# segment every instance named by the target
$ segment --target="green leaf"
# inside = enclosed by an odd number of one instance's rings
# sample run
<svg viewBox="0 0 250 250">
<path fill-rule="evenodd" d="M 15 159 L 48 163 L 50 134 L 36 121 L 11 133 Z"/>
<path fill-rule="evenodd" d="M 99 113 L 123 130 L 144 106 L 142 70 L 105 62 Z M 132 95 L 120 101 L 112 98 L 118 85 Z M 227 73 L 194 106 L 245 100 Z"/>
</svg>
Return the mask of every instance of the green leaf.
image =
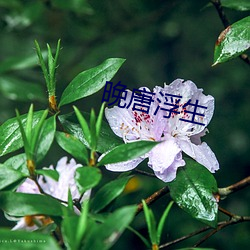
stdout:
<svg viewBox="0 0 250 250">
<path fill-rule="evenodd" d="M 145 201 L 143 200 L 142 199 L 143 208 L 146 221 L 148 229 L 148 231 L 150 238 L 151 244 L 157 244 L 157 238 L 156 227 L 156 223 L 154 215 L 151 209 L 149 209 Z"/>
<path fill-rule="evenodd" d="M 49 177 L 54 180 L 57 181 L 58 181 L 59 177 L 59 173 L 55 170 L 49 169 L 40 169 L 36 170 L 36 172 L 37 174 Z"/>
<path fill-rule="evenodd" d="M 74 109 L 78 120 L 81 126 L 82 131 L 87 142 L 90 147 L 91 143 L 91 138 L 92 140 L 90 130 L 88 124 L 86 120 L 79 110 L 78 109 L 77 107 L 73 106 Z"/>
<path fill-rule="evenodd" d="M 236 0 L 238 1 L 232 0 L 221 0 L 221 3 L 223 7 L 225 7 L 233 9 L 240 11 L 246 11 L 250 10 L 250 1 L 248 0 Z"/>
<path fill-rule="evenodd" d="M 106 81 L 110 81 L 124 62 L 126 59 L 116 58 L 112 58 L 106 60 L 98 66 L 82 72 L 75 77 L 69 84 L 63 92 L 59 106 L 62 106 L 93 94 L 99 91 L 106 83 Z"/>
<path fill-rule="evenodd" d="M 218 205 L 213 195 L 218 192 L 217 184 L 212 174 L 203 166 L 193 160 L 189 159 L 185 159 L 186 163 L 185 167 L 179 168 L 176 179 L 168 184 L 170 190 L 170 194 L 173 199 L 178 205 L 181 208 L 188 213 L 193 217 L 199 220 L 212 227 L 216 227 L 217 223 Z"/>
<path fill-rule="evenodd" d="M 66 245 L 67 249 L 72 250 L 77 250 L 77 244 L 76 239 L 77 227 L 79 220 L 78 216 L 72 216 L 68 217 L 65 217 L 62 223 L 62 233 L 65 245 Z"/>
<path fill-rule="evenodd" d="M 172 206 L 174 202 L 172 200 L 168 205 L 163 214 L 158 225 L 157 232 L 157 244 L 160 244 L 160 240 L 161 238 L 162 232 L 165 222 L 166 219 Z"/>
<path fill-rule="evenodd" d="M 90 118 L 90 127 L 91 143 L 91 149 L 95 151 L 96 149 L 97 138 L 96 137 L 96 116 L 94 110 L 95 109 L 91 109 Z"/>
<path fill-rule="evenodd" d="M 54 239 L 54 238 L 49 235 L 44 234 L 35 232 L 17 231 L 11 231 L 6 229 L 0 228 L 1 241 L 0 245 L 0 249 L 4 250 L 5 249 L 18 250 L 22 249 L 23 250 L 28 250 L 32 249 L 41 250 L 59 250 L 61 249 L 58 245 Z"/>
<path fill-rule="evenodd" d="M 89 165 L 88 164 L 89 162 L 88 157 L 88 153 L 86 148 L 84 144 L 75 137 L 74 136 L 67 133 L 61 132 L 56 132 L 56 139 L 61 148 L 63 149 L 70 154 L 76 159 L 83 164 Z"/>
<path fill-rule="evenodd" d="M 8 166 L 0 164 L 0 190 L 1 190 L 10 185 L 14 183 L 19 180 L 21 180 L 20 181 L 26 177 L 26 176 L 19 171 L 16 170 L 11 168 Z"/>
<path fill-rule="evenodd" d="M 0 93 L 7 98 L 11 100 L 20 101 L 26 101 L 24 102 L 31 101 L 38 101 L 42 102 L 46 100 L 43 88 L 39 85 L 34 83 L 32 83 L 18 79 L 17 79 L 13 77 L 2 76 L 1 78 L 0 76 Z"/>
<path fill-rule="evenodd" d="M 0 195 L 0 208 L 7 213 L 12 216 L 38 215 L 41 214 L 53 216 L 62 216 L 63 214 L 63 210 L 67 208 L 66 207 L 56 200 L 48 196 L 36 194 L 31 194 L 11 192 L 1 192 Z"/>
<path fill-rule="evenodd" d="M 2 156 L 6 154 L 14 151 L 22 147 L 23 143 L 21 135 L 19 128 L 19 125 L 16 117 L 8 120 L 0 126 L 0 156 Z M 43 113 L 43 111 L 37 111 L 39 112 L 34 112 L 33 121 L 33 127 L 37 124 L 39 120 Z M 25 124 L 27 116 L 27 114 L 20 116 L 21 120 L 22 120 L 22 124 Z"/>
<path fill-rule="evenodd" d="M 125 177 L 119 178 L 106 184 L 100 189 L 97 192 L 92 201 L 91 206 L 92 210 L 95 212 L 99 212 L 100 211 L 108 205 L 116 198 L 122 193 L 128 181 L 132 176 L 129 176 Z"/>
<path fill-rule="evenodd" d="M 99 112 L 96 123 L 96 135 L 97 141 L 98 141 L 101 129 L 103 117 L 104 110 L 105 106 L 105 102 L 104 104 L 103 102 Z"/>
<path fill-rule="evenodd" d="M 102 124 L 101 128 L 98 142 L 96 151 L 102 153 L 106 152 L 119 145 L 124 144 L 123 140 L 114 134 L 107 122 L 103 121 L 102 120 Z M 85 145 L 89 148 L 89 145 L 83 133 L 81 128 L 77 122 L 77 119 L 71 114 L 67 114 L 69 115 L 65 115 L 59 116 L 59 119 L 63 126 L 69 133 L 73 135 L 77 138 Z M 89 114 L 85 113 L 84 114 L 85 117 L 89 118 Z"/>
<path fill-rule="evenodd" d="M 109 164 L 126 161 L 134 159 L 143 155 L 150 151 L 152 148 L 158 144 L 158 142 L 150 141 L 138 141 L 129 143 L 126 144 L 120 145 L 116 147 L 110 151 L 102 158 L 98 164 L 98 166 Z"/>
<path fill-rule="evenodd" d="M 85 233 L 87 228 L 88 208 L 88 201 L 85 201 L 83 204 L 82 212 L 80 216 L 75 216 L 65 217 L 62 223 L 62 232 L 65 244 L 66 244 L 67 248 L 68 249 L 77 250 L 81 244 L 82 239 Z"/>
<path fill-rule="evenodd" d="M 104 222 L 104 223 L 95 227 L 92 227 L 92 229 L 89 234 L 86 240 L 86 243 L 83 248 L 84 250 L 95 249 L 100 249 L 105 250 L 110 248 L 117 240 L 129 224 L 130 224 L 134 217 L 137 207 L 135 206 L 127 206 L 117 210 L 108 216 L 108 217 Z"/>
<path fill-rule="evenodd" d="M 78 189 L 81 194 L 82 194 L 89 189 L 95 187 L 100 181 L 102 177 L 100 169 L 99 169 L 95 167 L 80 167 L 82 168 L 77 168 L 75 175 L 75 178 Z"/>
<path fill-rule="evenodd" d="M 54 116 L 44 121 L 44 122 L 41 133 L 39 139 L 37 151 L 37 161 L 39 162 L 45 157 L 51 146 L 53 142 L 55 136 L 56 126 L 56 117 Z"/>
<path fill-rule="evenodd" d="M 82 211 L 82 212 L 79 219 L 77 226 L 76 239 L 77 244 L 77 248 L 78 250 L 80 245 L 82 240 L 84 235 L 85 235 L 88 223 L 87 224 L 88 219 L 89 207 L 89 201 L 87 200 L 85 200 L 83 204 Z"/>
<path fill-rule="evenodd" d="M 27 176 L 29 175 L 29 172 L 27 168 L 26 161 L 27 159 L 25 153 L 17 155 L 16 155 L 10 158 L 4 162 L 4 165 L 9 167 L 10 168 L 17 170 Z"/>
<path fill-rule="evenodd" d="M 241 54 L 245 51 L 250 47 L 250 16 L 246 17 L 228 27 L 220 34 L 216 43 L 214 53 L 214 62 L 213 66 L 219 63 L 225 62 L 231 59 L 236 57 Z"/>
</svg>

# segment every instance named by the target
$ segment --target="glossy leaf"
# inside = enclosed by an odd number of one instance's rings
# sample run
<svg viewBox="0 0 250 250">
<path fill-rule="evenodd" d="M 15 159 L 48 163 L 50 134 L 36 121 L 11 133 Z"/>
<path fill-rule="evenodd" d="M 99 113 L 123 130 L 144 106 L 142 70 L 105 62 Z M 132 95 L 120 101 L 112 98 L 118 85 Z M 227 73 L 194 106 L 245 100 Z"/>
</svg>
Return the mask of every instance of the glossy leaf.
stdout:
<svg viewBox="0 0 250 250">
<path fill-rule="evenodd" d="M 0 126 L 0 156 L 2 156 L 6 154 L 14 151 L 22 147 L 23 143 L 21 135 L 19 128 L 19 125 L 16 117 L 8 120 Z M 37 111 L 39 112 L 34 112 L 33 123 L 33 127 L 37 124 L 42 115 L 44 111 Z M 21 119 L 23 124 L 27 123 L 26 122 L 27 114 L 19 116 Z"/>
<path fill-rule="evenodd" d="M 49 169 L 40 169 L 36 170 L 36 172 L 37 174 L 49 177 L 54 180 L 57 181 L 58 181 L 59 177 L 59 173 L 55 170 Z"/>
<path fill-rule="evenodd" d="M 23 250 L 28 250 L 32 249 L 41 250 L 59 250 L 61 249 L 56 242 L 53 237 L 47 234 L 39 233 L 35 232 L 17 231 L 11 231 L 6 229 L 0 228 L 1 241 L 0 245 L 0 249 L 4 250 L 5 249 L 18 250 L 22 249 Z"/>
<path fill-rule="evenodd" d="M 221 3 L 223 7 L 225 7 L 233 9 L 240 11 L 246 11 L 250 10 L 250 1 L 248 0 L 221 0 Z"/>
<path fill-rule="evenodd" d="M 95 167 L 80 167 L 82 168 L 77 168 L 75 175 L 75 178 L 78 189 L 81 194 L 82 194 L 89 189 L 95 187 L 100 181 L 102 177 L 100 169 L 99 169 Z"/>
<path fill-rule="evenodd" d="M 41 102 L 46 100 L 42 86 L 38 84 L 28 82 L 12 77 L 1 76 L 3 77 L 0 77 L 0 93 L 7 98 L 11 100 L 20 101 L 26 101 L 24 102 L 31 101 L 41 101 Z"/>
<path fill-rule="evenodd" d="M 11 192 L 1 192 L 0 195 L 0 208 L 7 213 L 12 216 L 16 216 L 35 215 L 41 214 L 55 216 L 62 216 L 63 214 L 63 210 L 67 208 L 66 207 L 56 200 L 48 196 L 36 194 L 19 193 Z"/>
<path fill-rule="evenodd" d="M 116 211 L 109 215 L 107 219 L 105 220 L 103 224 L 93 227 L 88 236 L 86 240 L 86 243 L 83 248 L 84 250 L 95 249 L 100 249 L 105 250 L 110 248 L 117 240 L 126 228 L 131 222 L 134 217 L 137 207 L 135 206 L 128 206 L 116 210 Z"/>
<path fill-rule="evenodd" d="M 82 130 L 83 134 L 86 139 L 87 142 L 90 147 L 91 145 L 91 140 L 92 140 L 90 131 L 89 126 L 86 120 L 79 110 L 78 109 L 77 107 L 73 106 L 74 110 L 75 110 L 76 116 L 78 120 Z"/>
<path fill-rule="evenodd" d="M 94 212 L 98 212 L 104 208 L 108 205 L 116 198 L 122 193 L 128 181 L 132 176 L 125 176 L 127 177 L 122 177 L 108 183 L 98 190 L 92 201 L 91 206 L 91 207 Z"/>
<path fill-rule="evenodd" d="M 189 159 L 185 159 L 186 163 L 186 167 L 179 168 L 176 179 L 168 184 L 169 186 L 171 196 L 178 205 L 181 208 L 192 216 L 197 219 L 212 227 L 216 227 L 217 223 L 218 205 L 213 195 L 213 194 L 217 193 L 218 190 L 216 181 L 211 173 L 203 166 L 193 160 Z"/>
<path fill-rule="evenodd" d="M 82 72 L 75 77 L 69 84 L 63 92 L 59 106 L 74 102 L 75 101 L 93 94 L 100 90 L 106 83 L 106 81 L 110 81 L 124 62 L 126 59 L 116 58 L 112 58 L 106 60 L 98 66 Z"/>
<path fill-rule="evenodd" d="M 102 124 L 100 131 L 99 139 L 97 145 L 97 152 L 103 153 L 108 151 L 115 147 L 124 143 L 123 140 L 114 134 L 107 122 L 103 121 Z M 66 130 L 77 138 L 85 145 L 89 148 L 89 145 L 83 133 L 81 128 L 78 123 L 76 117 L 71 114 L 67 115 L 59 116 L 59 119 L 63 125 Z M 89 114 L 85 113 L 84 112 L 84 116 L 88 119 L 89 119 Z"/>
<path fill-rule="evenodd" d="M 85 145 L 75 137 L 74 136 L 67 133 L 61 132 L 56 132 L 56 139 L 61 148 L 63 149 L 70 154 L 76 159 L 82 163 L 88 165 L 88 153 Z"/>
<path fill-rule="evenodd" d="M 98 164 L 99 166 L 114 163 L 126 161 L 134 159 L 143 155 L 150 151 L 152 148 L 158 144 L 158 142 L 150 141 L 138 141 L 134 142 L 120 145 L 116 147 L 103 156 Z"/>
<path fill-rule="evenodd" d="M 38 162 L 42 160 L 46 155 L 49 150 L 51 145 L 52 145 L 54 139 L 56 128 L 56 123 L 55 116 L 53 116 L 46 120 L 45 120 L 41 133 L 39 140 L 39 142 L 37 152 L 37 160 Z"/>
<path fill-rule="evenodd" d="M 16 182 L 16 181 L 24 179 L 27 176 L 21 173 L 21 172 L 9 167 L 5 165 L 0 164 L 0 190 L 1 190 L 10 185 Z"/>
<path fill-rule="evenodd" d="M 220 34 L 216 43 L 214 54 L 214 62 L 213 66 L 219 63 L 225 62 L 241 54 L 245 51 L 250 47 L 250 16 L 244 18 L 228 27 Z"/>
<path fill-rule="evenodd" d="M 17 170 L 25 175 L 29 176 L 29 172 L 27 168 L 26 161 L 26 157 L 25 153 L 17 155 L 11 157 L 4 162 L 4 165 L 8 166 L 10 168 Z"/>
</svg>

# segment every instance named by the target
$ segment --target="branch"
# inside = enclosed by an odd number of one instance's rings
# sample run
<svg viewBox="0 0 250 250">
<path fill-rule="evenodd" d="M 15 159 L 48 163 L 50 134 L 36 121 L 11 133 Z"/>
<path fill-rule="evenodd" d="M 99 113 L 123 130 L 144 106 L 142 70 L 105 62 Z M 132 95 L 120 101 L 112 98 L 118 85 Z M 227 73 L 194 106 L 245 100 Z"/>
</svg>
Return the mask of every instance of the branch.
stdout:
<svg viewBox="0 0 250 250">
<path fill-rule="evenodd" d="M 248 216 L 239 216 L 235 215 L 230 221 L 226 221 L 219 223 L 219 226 L 215 229 L 210 232 L 206 235 L 193 246 L 193 247 L 197 247 L 198 246 L 208 239 L 210 237 L 219 231 L 226 227 L 230 225 L 237 224 L 243 222 L 245 222 L 250 221 L 250 217 Z"/>
<path fill-rule="evenodd" d="M 147 198 L 145 200 L 146 204 L 149 205 L 151 204 L 166 194 L 169 193 L 169 189 L 166 185 L 166 187 L 164 187 L 157 191 Z M 138 203 L 137 210 L 136 214 L 140 213 L 143 209 L 143 205 L 141 202 L 139 205 Z"/>
<path fill-rule="evenodd" d="M 230 194 L 234 192 L 238 191 L 250 185 L 250 176 L 247 177 L 236 183 L 224 188 L 219 188 L 218 191 L 219 195 L 223 198 L 224 198 Z"/>
<path fill-rule="evenodd" d="M 199 245 L 205 241 L 207 239 L 217 232 L 226 227 L 233 224 L 238 224 L 238 223 L 250 221 L 250 217 L 245 216 L 245 217 L 234 215 L 232 219 L 229 221 L 225 221 L 218 223 L 218 227 L 210 232 L 199 241 L 193 246 L 195 247 Z M 174 240 L 167 243 L 163 244 L 159 246 L 159 249 L 162 248 L 168 247 L 172 245 L 176 244 L 194 236 L 204 232 L 212 229 L 212 227 L 208 226 L 207 226 L 189 234 Z"/>
<path fill-rule="evenodd" d="M 230 24 L 230 23 L 226 15 L 225 14 L 225 13 L 221 4 L 220 0 L 211 0 L 211 2 L 215 7 L 221 20 L 225 29 L 226 28 L 231 25 Z M 250 60 L 247 54 L 241 54 L 239 57 L 245 62 L 249 65 L 250 65 Z"/>
</svg>

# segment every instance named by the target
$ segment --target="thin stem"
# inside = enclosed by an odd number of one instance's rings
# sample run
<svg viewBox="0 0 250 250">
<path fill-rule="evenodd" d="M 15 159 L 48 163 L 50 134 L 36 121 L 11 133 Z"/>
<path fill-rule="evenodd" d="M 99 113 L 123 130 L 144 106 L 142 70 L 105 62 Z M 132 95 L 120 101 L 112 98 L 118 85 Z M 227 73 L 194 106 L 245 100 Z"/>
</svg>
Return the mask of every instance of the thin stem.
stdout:
<svg viewBox="0 0 250 250">
<path fill-rule="evenodd" d="M 145 200 L 146 204 L 149 205 L 151 204 L 161 197 L 168 193 L 169 193 L 169 189 L 166 185 L 166 187 L 164 187 L 157 191 L 147 198 Z M 136 214 L 140 213 L 143 209 L 143 205 L 141 202 L 139 205 L 138 203 L 137 210 Z"/>
<path fill-rule="evenodd" d="M 187 235 L 183 236 L 179 238 L 164 244 L 160 245 L 159 248 L 164 248 L 178 243 L 194 236 L 204 232 L 211 229 L 212 228 L 208 226 L 203 228 L 202 228 Z"/>
<path fill-rule="evenodd" d="M 219 195 L 223 198 L 229 195 L 230 194 L 240 190 L 250 185 L 250 176 L 249 176 L 245 178 L 240 181 L 229 186 L 224 188 L 219 188 L 218 191 Z"/>
<path fill-rule="evenodd" d="M 68 202 L 64 201 L 49 194 L 48 194 L 45 192 L 44 191 L 40 185 L 36 178 L 35 178 L 33 179 L 32 179 L 36 184 L 38 188 L 40 193 L 51 197 L 52 198 L 62 203 L 68 204 Z"/>
<path fill-rule="evenodd" d="M 138 169 L 134 169 L 134 172 L 136 172 L 142 175 L 143 175 L 156 178 L 155 174 L 146 172 Z"/>
<path fill-rule="evenodd" d="M 211 2 L 215 7 L 221 20 L 225 29 L 226 28 L 231 25 L 230 24 L 230 23 L 225 13 L 221 4 L 221 1 L 219 0 L 211 0 Z M 250 60 L 247 54 L 241 54 L 239 57 L 245 62 L 249 65 L 250 65 Z"/>
</svg>

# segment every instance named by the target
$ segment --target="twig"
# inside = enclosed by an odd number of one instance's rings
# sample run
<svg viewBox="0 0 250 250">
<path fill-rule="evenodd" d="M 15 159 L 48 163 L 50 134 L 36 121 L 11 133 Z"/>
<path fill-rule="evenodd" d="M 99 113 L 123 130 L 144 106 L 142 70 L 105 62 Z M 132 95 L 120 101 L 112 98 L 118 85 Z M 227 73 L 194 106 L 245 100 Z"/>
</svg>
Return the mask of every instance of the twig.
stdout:
<svg viewBox="0 0 250 250">
<path fill-rule="evenodd" d="M 217 228 L 213 230 L 206 235 L 193 246 L 194 247 L 196 247 L 200 245 L 210 237 L 219 231 L 226 227 L 230 225 L 237 224 L 243 222 L 245 222 L 250 221 L 250 217 L 248 216 L 239 216 L 235 215 L 230 221 L 225 221 L 221 223 L 220 224 Z"/>
<path fill-rule="evenodd" d="M 218 191 L 219 195 L 223 198 L 224 198 L 230 194 L 234 192 L 238 191 L 250 185 L 250 176 L 247 177 L 236 183 L 224 188 L 219 188 Z"/>
<path fill-rule="evenodd" d="M 211 229 L 211 227 L 209 226 L 202 228 L 187 235 L 183 236 L 179 238 L 164 244 L 160 245 L 159 248 L 164 248 L 178 243 L 194 236 L 204 232 Z"/>
<path fill-rule="evenodd" d="M 234 217 L 229 221 L 225 221 L 218 223 L 218 227 L 212 231 L 204 237 L 199 242 L 195 244 L 195 247 L 202 243 L 203 242 L 208 238 L 217 232 L 226 227 L 233 224 L 238 224 L 238 223 L 250 221 L 250 217 L 245 216 L 245 217 L 234 215 Z M 208 226 L 207 226 L 189 234 L 179 238 L 167 243 L 160 245 L 159 248 L 164 248 L 178 243 L 194 236 L 202 233 L 212 229 L 212 227 Z"/>
<path fill-rule="evenodd" d="M 218 207 L 219 212 L 220 211 L 231 218 L 233 218 L 235 215 L 225 209 L 221 207 Z"/>
<path fill-rule="evenodd" d="M 134 172 L 136 172 L 142 175 L 143 175 L 156 178 L 155 174 L 143 171 L 138 169 L 134 169 Z"/>
<path fill-rule="evenodd" d="M 230 23 L 226 15 L 225 14 L 225 13 L 221 4 L 221 1 L 219 0 L 211 0 L 211 2 L 215 7 L 221 20 L 225 29 L 226 28 L 231 25 L 230 24 Z M 239 57 L 245 62 L 249 65 L 250 65 L 250 60 L 247 54 L 241 54 Z"/>
<path fill-rule="evenodd" d="M 166 185 L 166 187 L 164 187 L 157 191 L 147 198 L 145 200 L 146 204 L 149 205 L 151 204 L 161 197 L 168 193 L 169 193 L 169 189 Z M 140 213 L 143 209 L 143 205 L 141 202 L 139 205 L 138 203 L 137 210 L 136 214 Z"/>
</svg>

